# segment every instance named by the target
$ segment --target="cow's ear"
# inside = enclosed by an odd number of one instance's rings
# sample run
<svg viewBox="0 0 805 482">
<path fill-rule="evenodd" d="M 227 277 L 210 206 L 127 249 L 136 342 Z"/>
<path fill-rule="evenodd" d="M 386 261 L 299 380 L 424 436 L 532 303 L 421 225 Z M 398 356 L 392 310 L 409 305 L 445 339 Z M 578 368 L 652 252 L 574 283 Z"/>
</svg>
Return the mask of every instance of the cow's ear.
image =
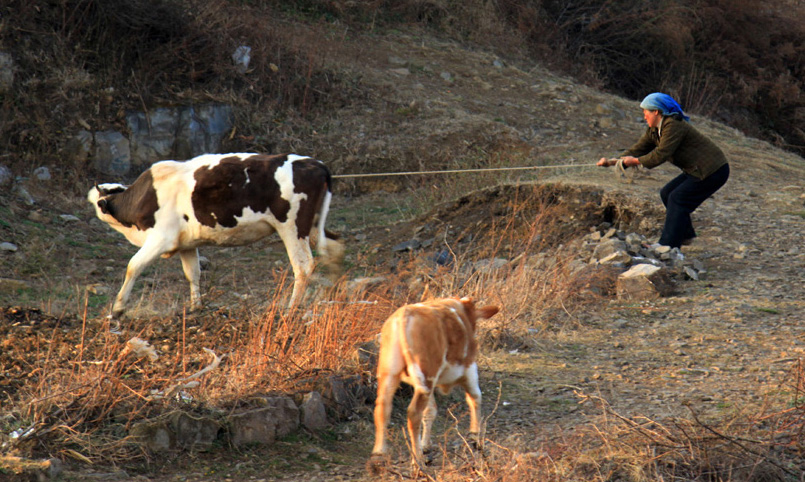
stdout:
<svg viewBox="0 0 805 482">
<path fill-rule="evenodd" d="M 499 307 L 493 305 L 489 305 L 481 308 L 476 309 L 476 316 L 481 319 L 486 319 L 490 318 L 499 312 Z"/>
<path fill-rule="evenodd" d="M 108 204 L 106 199 L 102 199 L 97 202 L 98 208 L 105 214 L 109 214 Z"/>
</svg>

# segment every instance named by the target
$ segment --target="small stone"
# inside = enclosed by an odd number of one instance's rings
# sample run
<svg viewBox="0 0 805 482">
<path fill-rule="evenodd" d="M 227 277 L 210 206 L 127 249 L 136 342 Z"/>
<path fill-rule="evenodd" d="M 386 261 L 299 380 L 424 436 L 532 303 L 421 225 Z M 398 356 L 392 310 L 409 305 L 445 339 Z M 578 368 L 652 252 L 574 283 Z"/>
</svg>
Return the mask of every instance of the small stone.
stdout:
<svg viewBox="0 0 805 482">
<path fill-rule="evenodd" d="M 618 299 L 635 300 L 650 300 L 670 295 L 674 292 L 674 288 L 666 269 L 648 264 L 638 264 L 619 276 L 616 283 L 616 290 Z"/>
<path fill-rule="evenodd" d="M 0 165 L 0 187 L 4 187 L 11 184 L 14 178 L 13 174 L 10 169 L 5 166 Z"/>
<path fill-rule="evenodd" d="M 406 241 L 402 243 L 395 245 L 392 249 L 393 252 L 397 252 L 412 251 L 420 248 L 421 244 L 419 240 L 413 239 L 412 240 Z"/>
<path fill-rule="evenodd" d="M 316 390 L 305 395 L 302 403 L 300 407 L 302 422 L 303 426 L 312 431 L 318 431 L 324 429 L 329 425 L 326 414 L 326 409 L 322 397 Z"/>
<path fill-rule="evenodd" d="M 46 166 L 42 166 L 37 168 L 33 172 L 33 177 L 40 181 L 48 181 L 52 179 L 51 174 L 49 170 Z"/>
<path fill-rule="evenodd" d="M 0 251 L 13 252 L 17 252 L 18 248 L 15 244 L 8 242 L 4 242 L 0 243 Z"/>
<path fill-rule="evenodd" d="M 28 219 L 34 222 L 42 224 L 47 223 L 51 220 L 40 211 L 36 210 L 37 211 L 32 211 L 27 215 Z"/>
</svg>

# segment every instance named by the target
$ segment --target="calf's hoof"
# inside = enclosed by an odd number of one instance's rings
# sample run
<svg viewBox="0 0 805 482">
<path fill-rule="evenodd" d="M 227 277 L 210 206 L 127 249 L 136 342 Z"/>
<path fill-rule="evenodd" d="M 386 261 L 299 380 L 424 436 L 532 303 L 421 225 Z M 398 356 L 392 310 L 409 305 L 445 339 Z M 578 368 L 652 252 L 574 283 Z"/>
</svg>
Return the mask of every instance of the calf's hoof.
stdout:
<svg viewBox="0 0 805 482">
<path fill-rule="evenodd" d="M 384 454 L 373 453 L 369 459 L 366 464 L 366 469 L 369 474 L 373 476 L 378 476 L 382 474 L 386 471 L 389 462 L 387 458 Z"/>
<path fill-rule="evenodd" d="M 422 457 L 421 459 L 423 464 L 427 465 L 431 465 L 434 460 L 436 455 L 438 452 L 436 448 L 432 446 L 427 447 L 423 449 Z"/>
</svg>

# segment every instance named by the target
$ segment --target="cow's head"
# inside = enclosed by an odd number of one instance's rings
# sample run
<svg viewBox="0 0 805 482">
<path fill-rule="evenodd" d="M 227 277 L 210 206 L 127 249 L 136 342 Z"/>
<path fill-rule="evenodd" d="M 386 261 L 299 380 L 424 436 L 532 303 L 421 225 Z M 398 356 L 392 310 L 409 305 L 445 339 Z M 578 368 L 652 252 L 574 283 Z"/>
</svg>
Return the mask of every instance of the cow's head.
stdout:
<svg viewBox="0 0 805 482">
<path fill-rule="evenodd" d="M 127 188 L 127 186 L 117 183 L 104 183 L 102 184 L 96 184 L 89 192 L 87 198 L 89 202 L 95 206 L 97 211 L 104 214 L 109 214 L 107 206 L 107 197 L 124 192 Z"/>
</svg>

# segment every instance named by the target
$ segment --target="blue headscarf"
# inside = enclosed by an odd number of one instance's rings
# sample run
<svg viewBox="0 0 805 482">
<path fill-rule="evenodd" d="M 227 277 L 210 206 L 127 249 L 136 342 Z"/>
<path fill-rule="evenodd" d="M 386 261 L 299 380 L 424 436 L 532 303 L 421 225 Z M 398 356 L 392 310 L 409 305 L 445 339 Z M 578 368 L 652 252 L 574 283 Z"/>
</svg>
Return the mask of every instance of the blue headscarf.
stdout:
<svg viewBox="0 0 805 482">
<path fill-rule="evenodd" d="M 686 121 L 689 121 L 689 116 L 685 115 L 680 105 L 669 95 L 662 93 L 652 93 L 644 98 L 640 105 L 641 108 L 652 111 L 659 110 L 664 116 L 677 115 Z"/>
</svg>

